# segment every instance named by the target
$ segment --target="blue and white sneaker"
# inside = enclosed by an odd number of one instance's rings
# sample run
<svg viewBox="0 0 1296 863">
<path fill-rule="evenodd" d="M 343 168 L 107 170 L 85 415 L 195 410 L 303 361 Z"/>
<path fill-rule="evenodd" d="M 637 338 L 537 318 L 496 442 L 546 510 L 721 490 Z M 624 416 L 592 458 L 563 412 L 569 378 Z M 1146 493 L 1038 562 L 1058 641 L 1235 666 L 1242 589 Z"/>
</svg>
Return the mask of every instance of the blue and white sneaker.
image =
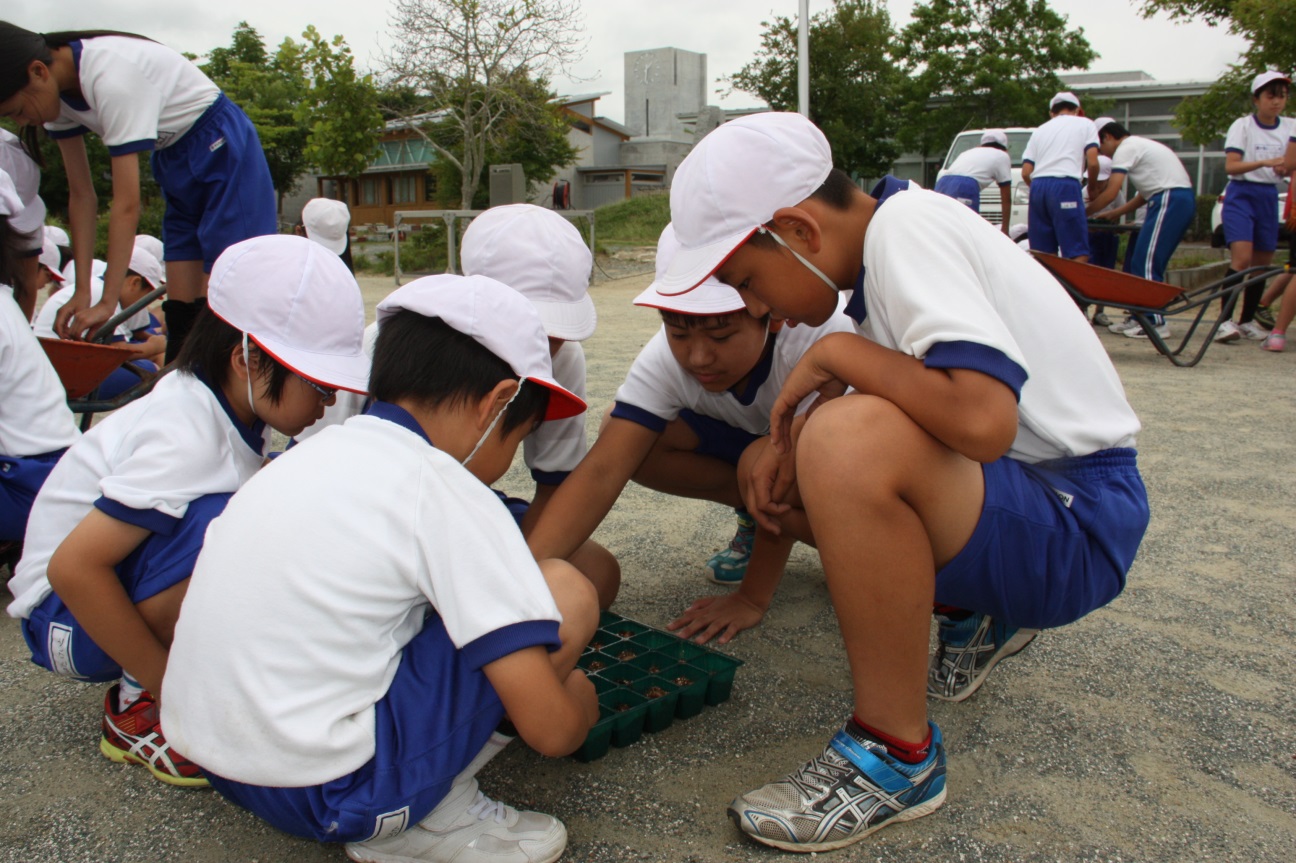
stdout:
<svg viewBox="0 0 1296 863">
<path fill-rule="evenodd" d="M 974 613 L 961 620 L 953 620 L 943 615 L 935 615 L 939 623 L 938 647 L 929 664 L 927 696 L 957 702 L 972 696 L 998 662 L 1021 651 L 1037 636 L 1039 630 L 1012 627 L 995 621 L 988 615 Z"/>
<path fill-rule="evenodd" d="M 858 841 L 890 823 L 915 819 L 936 811 L 945 801 L 946 758 L 939 728 L 931 723 L 932 741 L 928 757 L 920 764 L 908 764 L 893 758 L 881 744 L 853 737 L 844 729 L 837 733 L 822 753 L 785 778 L 740 796 L 729 805 L 728 814 L 740 830 L 758 842 L 791 852 L 814 852 L 836 850 Z"/>
<path fill-rule="evenodd" d="M 736 510 L 738 526 L 734 537 L 727 548 L 713 555 L 704 566 L 704 573 L 713 583 L 730 586 L 738 584 L 743 580 L 753 546 L 756 528 L 755 521 L 745 509 Z"/>
</svg>

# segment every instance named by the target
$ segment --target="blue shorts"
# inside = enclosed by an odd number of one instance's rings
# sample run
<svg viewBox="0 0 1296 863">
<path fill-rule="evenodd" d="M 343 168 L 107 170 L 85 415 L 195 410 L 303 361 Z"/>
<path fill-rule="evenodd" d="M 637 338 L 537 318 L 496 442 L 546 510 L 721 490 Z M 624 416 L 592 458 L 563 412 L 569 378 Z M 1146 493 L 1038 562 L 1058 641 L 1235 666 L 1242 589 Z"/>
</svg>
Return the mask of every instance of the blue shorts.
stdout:
<svg viewBox="0 0 1296 863">
<path fill-rule="evenodd" d="M 23 540 L 30 512 L 35 497 L 66 448 L 48 453 L 21 457 L 0 455 L 0 541 Z"/>
<path fill-rule="evenodd" d="M 287 833 L 326 842 L 362 841 L 412 826 L 427 815 L 446 795 L 453 780 L 483 748 L 505 715 L 498 696 L 482 670 L 472 668 L 451 642 L 439 615 L 429 615 L 422 631 L 405 646 L 397 671 L 388 692 L 375 705 L 375 756 L 358 770 L 320 785 L 290 788 L 249 785 L 206 773 L 211 784 L 219 793 Z"/>
<path fill-rule="evenodd" d="M 1119 249 L 1119 236 L 1113 231 L 1090 231 L 1089 235 L 1090 255 L 1089 263 L 1109 269 L 1114 269 Z"/>
<path fill-rule="evenodd" d="M 694 451 L 696 454 L 716 458 L 736 467 L 743 453 L 748 446 L 762 436 L 730 425 L 720 420 L 698 414 L 688 409 L 680 410 L 679 418 L 699 437 L 699 444 Z"/>
<path fill-rule="evenodd" d="M 206 273 L 223 250 L 242 240 L 278 232 L 276 195 L 262 147 L 254 126 L 244 112 L 222 94 L 175 144 L 152 155 L 152 169 L 167 202 L 162 229 L 167 261 L 202 261 Z"/>
<path fill-rule="evenodd" d="M 937 180 L 934 188 L 935 192 L 951 197 L 966 205 L 979 214 L 979 208 L 981 189 L 980 185 L 974 178 L 963 175 L 946 175 Z"/>
<path fill-rule="evenodd" d="M 1089 252 L 1087 219 L 1081 184 L 1077 179 L 1062 177 L 1040 177 L 1031 179 L 1028 215 L 1028 236 L 1031 250 L 1054 254 L 1067 258 L 1087 256 Z"/>
<path fill-rule="evenodd" d="M 503 492 L 492 488 L 492 490 L 506 507 L 520 529 L 521 528 L 523 519 L 530 507 L 530 502 L 523 499 L 508 496 Z"/>
<path fill-rule="evenodd" d="M 1251 242 L 1254 251 L 1268 252 L 1276 250 L 1279 237 L 1277 185 L 1231 180 L 1226 189 L 1221 214 L 1226 246 L 1236 242 Z"/>
<path fill-rule="evenodd" d="M 1134 275 L 1164 283 L 1166 267 L 1174 251 L 1196 216 L 1196 199 L 1191 189 L 1177 188 L 1153 194 L 1148 200 L 1147 216 L 1136 240 L 1132 240 L 1134 247 L 1131 259 L 1131 271 Z"/>
<path fill-rule="evenodd" d="M 981 517 L 965 548 L 937 573 L 935 602 L 984 613 L 1018 627 L 1043 628 L 1065 625 L 1110 602 L 1121 590 L 1149 521 L 1149 507 L 1133 449 L 1110 449 L 1082 457 L 1029 464 L 1005 458 L 983 465 L 986 495 Z"/>
<path fill-rule="evenodd" d="M 170 535 L 152 534 L 115 568 L 131 601 L 137 604 L 189 578 L 202 545 L 207 525 L 224 510 L 231 493 L 204 495 L 190 503 L 184 516 Z M 32 653 L 32 662 L 60 675 L 91 682 L 115 681 L 123 673 L 120 665 L 110 657 L 87 635 L 56 593 L 51 593 L 22 623 L 23 634 Z"/>
<path fill-rule="evenodd" d="M 113 371 L 103 383 L 96 389 L 98 398 L 106 400 L 115 398 L 140 383 L 143 378 L 124 366 Z M 157 372 L 157 367 L 153 362 L 146 360 L 133 360 L 125 365 L 135 367 L 147 375 Z"/>
</svg>

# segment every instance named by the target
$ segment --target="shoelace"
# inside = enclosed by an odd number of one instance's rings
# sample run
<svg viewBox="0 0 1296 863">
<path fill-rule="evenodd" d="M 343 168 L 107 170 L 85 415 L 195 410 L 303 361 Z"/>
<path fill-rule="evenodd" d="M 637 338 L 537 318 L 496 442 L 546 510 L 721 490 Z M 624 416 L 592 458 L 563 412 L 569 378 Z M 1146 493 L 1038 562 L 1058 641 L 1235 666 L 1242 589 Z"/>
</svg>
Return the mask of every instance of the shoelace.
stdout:
<svg viewBox="0 0 1296 863">
<path fill-rule="evenodd" d="M 506 821 L 507 807 L 501 802 L 492 800 L 479 790 L 475 800 L 468 810 L 468 814 L 475 816 L 480 820 L 486 820 L 492 817 L 497 824 Z"/>
</svg>

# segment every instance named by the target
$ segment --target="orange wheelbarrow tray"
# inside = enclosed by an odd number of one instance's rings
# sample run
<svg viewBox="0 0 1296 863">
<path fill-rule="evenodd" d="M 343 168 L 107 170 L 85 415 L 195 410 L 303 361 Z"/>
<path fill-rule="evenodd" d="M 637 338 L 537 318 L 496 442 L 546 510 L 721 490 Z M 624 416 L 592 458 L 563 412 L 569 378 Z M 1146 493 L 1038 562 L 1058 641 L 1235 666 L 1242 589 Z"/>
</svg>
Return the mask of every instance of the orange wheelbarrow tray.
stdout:
<svg viewBox="0 0 1296 863">
<path fill-rule="evenodd" d="M 92 393 L 114 371 L 128 361 L 139 356 L 137 352 L 127 347 L 116 345 L 104 345 L 87 342 L 40 337 L 40 342 L 65 388 L 69 400 L 81 399 Z"/>
<path fill-rule="evenodd" d="M 1249 285 L 1260 283 L 1277 274 L 1290 271 L 1290 266 L 1272 266 L 1254 267 L 1227 276 L 1221 280 L 1188 290 L 1121 272 L 1044 253 L 1033 252 L 1034 257 L 1047 269 L 1078 303 L 1102 305 L 1124 310 L 1140 324 L 1157 350 L 1177 367 L 1194 367 L 1205 354 L 1222 324 L 1231 319 L 1238 294 Z M 1182 316 L 1189 321 L 1188 330 L 1173 347 L 1157 332 L 1151 321 L 1154 314 L 1169 317 Z M 1202 322 L 1203 339 L 1192 354 L 1184 354 Z M 1220 314 L 1207 322 L 1206 314 L 1215 300 L 1221 300 Z"/>
</svg>

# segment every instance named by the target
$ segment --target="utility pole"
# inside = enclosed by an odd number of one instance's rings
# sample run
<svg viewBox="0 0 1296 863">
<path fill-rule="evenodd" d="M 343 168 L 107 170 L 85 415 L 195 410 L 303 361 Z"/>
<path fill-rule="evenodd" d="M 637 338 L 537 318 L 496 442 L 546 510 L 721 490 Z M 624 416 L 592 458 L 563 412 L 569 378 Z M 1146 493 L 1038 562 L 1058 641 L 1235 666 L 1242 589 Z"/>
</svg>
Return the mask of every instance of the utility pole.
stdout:
<svg viewBox="0 0 1296 863">
<path fill-rule="evenodd" d="M 809 0 L 799 0 L 798 47 L 798 112 L 807 118 L 810 118 L 809 74 Z"/>
</svg>

